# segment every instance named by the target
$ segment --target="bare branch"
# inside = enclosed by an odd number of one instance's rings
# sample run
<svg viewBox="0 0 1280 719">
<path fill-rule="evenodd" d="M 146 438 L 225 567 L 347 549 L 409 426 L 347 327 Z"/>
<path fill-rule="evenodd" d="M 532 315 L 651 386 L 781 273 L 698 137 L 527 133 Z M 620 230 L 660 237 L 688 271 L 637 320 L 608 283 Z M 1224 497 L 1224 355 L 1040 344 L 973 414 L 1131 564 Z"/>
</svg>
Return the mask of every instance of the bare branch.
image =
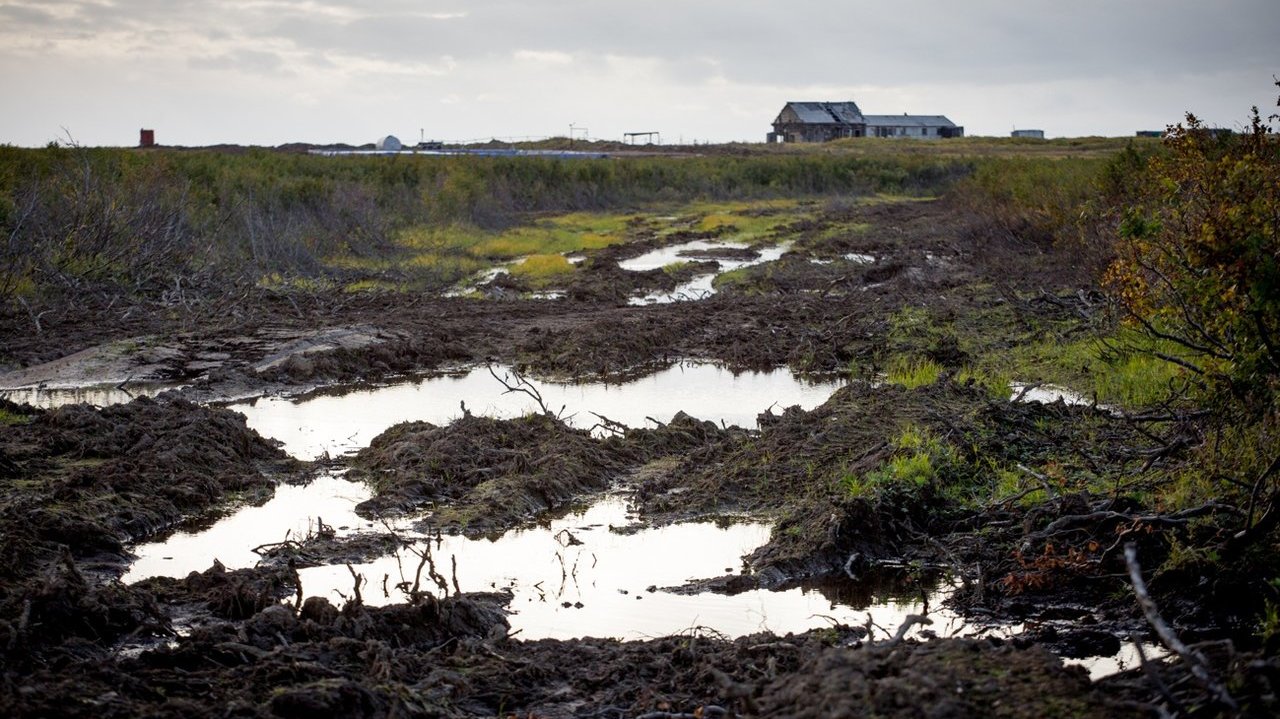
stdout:
<svg viewBox="0 0 1280 719">
<path fill-rule="evenodd" d="M 1137 560 L 1137 544 L 1130 543 L 1125 546 L 1125 558 L 1134 592 L 1145 617 L 1164 645 L 1186 663 L 1191 673 L 1207 690 L 1213 700 L 1233 710 L 1238 709 L 1238 705 L 1223 686 L 1212 677 L 1207 667 L 1207 661 L 1201 653 L 1193 650 L 1184 644 L 1160 614 L 1157 606 L 1148 591 Z"/>
</svg>

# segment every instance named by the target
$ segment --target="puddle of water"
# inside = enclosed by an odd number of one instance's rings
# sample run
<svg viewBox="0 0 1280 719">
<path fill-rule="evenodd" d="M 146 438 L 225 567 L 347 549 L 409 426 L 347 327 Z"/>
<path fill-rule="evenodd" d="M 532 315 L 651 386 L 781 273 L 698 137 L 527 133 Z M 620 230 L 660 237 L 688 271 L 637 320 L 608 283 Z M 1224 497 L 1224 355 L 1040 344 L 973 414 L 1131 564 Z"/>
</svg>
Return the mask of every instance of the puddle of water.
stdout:
<svg viewBox="0 0 1280 719">
<path fill-rule="evenodd" d="M 406 589 L 419 580 L 421 589 L 439 591 L 426 573 L 418 577 L 421 553 L 429 549 L 437 570 L 453 592 L 454 582 L 463 592 L 510 590 L 511 629 L 525 639 L 595 637 L 640 639 L 704 629 L 735 637 L 766 630 L 780 635 L 839 623 L 862 626 L 870 616 L 881 639 L 897 630 L 909 614 L 928 612 L 934 624 L 922 628 L 940 636 L 1017 635 L 1024 627 L 970 627 L 960 616 L 939 606 L 953 587 L 935 579 L 918 585 L 901 574 L 887 573 L 857 582 L 842 579 L 806 584 L 783 591 L 755 590 L 729 596 L 709 593 L 682 595 L 656 589 L 741 571 L 741 557 L 767 541 L 771 525 L 753 520 L 729 524 L 685 523 L 618 533 L 609 530 L 634 522 L 622 497 L 609 496 L 593 505 L 490 539 L 470 539 L 462 536 L 422 537 L 402 523 L 392 527 L 401 537 L 417 541 L 412 549 L 352 567 L 364 578 L 361 591 L 366 604 L 381 605 L 404 601 Z M 254 547 L 306 535 L 320 517 L 341 536 L 378 527 L 354 514 L 354 505 L 370 496 L 366 486 L 325 474 L 306 487 L 284 486 L 263 506 L 243 508 L 203 530 L 176 533 L 161 541 L 135 546 L 136 560 L 122 580 L 132 582 L 155 576 L 180 577 L 209 568 L 216 558 L 229 569 L 253 567 L 259 560 Z M 324 596 L 339 605 L 352 594 L 353 580 L 345 564 L 300 569 L 305 596 Z M 1138 666 L 1137 648 L 1127 642 L 1116 656 L 1064 660 L 1085 667 L 1094 679 Z M 1143 644 L 1149 658 L 1159 657 L 1162 649 Z M 922 589 L 932 595 L 927 609 L 919 593 Z"/>
<path fill-rule="evenodd" d="M 609 531 L 632 523 L 624 500 L 615 496 L 539 525 L 510 531 L 495 540 L 460 537 L 419 538 L 413 549 L 353 567 L 366 579 L 361 591 L 366 604 L 380 605 L 404 601 L 405 593 L 396 585 L 411 586 L 417 578 L 420 554 L 429 548 L 438 571 L 463 591 L 512 591 L 512 627 L 525 639 L 593 636 L 638 639 L 704 628 L 732 636 L 767 630 L 780 634 L 839 623 L 862 624 L 868 616 L 890 632 L 923 606 L 920 598 L 901 599 L 901 588 L 886 598 L 862 588 L 800 587 L 784 591 L 753 590 L 732 597 L 714 594 L 681 595 L 649 588 L 680 586 L 690 580 L 741 572 L 741 557 L 767 541 L 771 525 L 753 520 L 730 524 L 684 523 L 623 533 Z M 261 507 L 244 508 L 203 531 L 177 533 L 162 541 L 134 547 L 137 559 L 123 579 L 132 582 L 154 576 L 180 577 L 209 568 L 215 558 L 232 570 L 256 565 L 255 546 L 284 540 L 286 528 L 292 537 L 303 536 L 318 516 L 343 535 L 370 525 L 351 511 L 368 491 L 337 476 L 324 476 L 306 487 L 280 487 L 275 497 Z M 352 594 L 353 580 L 345 564 L 299 570 L 306 596 L 325 596 L 339 604 Z M 421 587 L 437 591 L 425 571 Z M 413 532 L 397 528 L 402 537 L 414 538 Z"/>
<path fill-rule="evenodd" d="M 524 261 L 524 256 L 500 264 L 482 271 L 443 293 L 443 297 L 464 297 L 469 295 L 479 287 L 509 272 L 510 268 Z"/>
<path fill-rule="evenodd" d="M 676 263 L 689 261 L 693 259 L 683 254 L 716 249 L 748 249 L 748 244 L 714 240 L 695 240 L 688 242 L 659 248 L 630 259 L 623 260 L 618 263 L 620 268 L 629 271 L 645 271 L 657 269 Z"/>
<path fill-rule="evenodd" d="M 319 395 L 301 399 L 261 398 L 229 407 L 246 415 L 248 426 L 283 443 L 285 451 L 300 459 L 334 456 L 364 447 L 390 426 L 405 421 L 421 420 L 443 425 L 461 415 L 462 401 L 472 414 L 508 418 L 540 410 L 535 402 L 523 393 L 510 393 L 483 368 L 475 368 L 461 375 L 439 377 L 368 389 L 358 389 L 339 395 Z M 713 364 L 686 363 L 624 384 L 564 384 L 539 381 L 535 383 L 549 408 L 562 412 L 575 427 L 590 428 L 598 422 L 592 410 L 631 427 L 649 425 L 648 416 L 666 422 L 681 409 L 701 419 L 753 428 L 758 414 L 775 405 L 780 408 L 798 404 L 808 410 L 822 403 L 840 386 L 839 382 L 808 383 L 785 371 L 734 374 Z M 506 374 L 505 368 L 494 367 L 500 377 Z"/>
<path fill-rule="evenodd" d="M 850 253 L 843 256 L 845 260 L 860 264 L 872 264 L 876 262 L 876 257 L 873 255 L 858 253 Z"/>
<path fill-rule="evenodd" d="M 621 534 L 608 531 L 609 527 L 629 524 L 624 501 L 611 497 L 582 512 L 555 519 L 544 526 L 513 531 L 494 541 L 451 536 L 418 544 L 418 552 L 429 545 L 438 570 L 453 585 L 452 560 L 457 559 L 456 580 L 462 591 L 511 591 L 512 629 L 525 639 L 595 637 L 638 639 L 667 635 L 704 627 L 733 637 L 766 630 L 781 634 L 826 626 L 833 620 L 860 625 L 870 611 L 875 622 L 892 630 L 922 606 L 918 600 L 879 599 L 862 606 L 833 602 L 820 589 L 800 588 L 777 592 L 757 590 L 731 596 L 711 594 L 681 595 L 648 588 L 683 585 L 686 581 L 740 571 L 742 556 L 768 540 L 770 525 L 752 521 L 723 526 L 707 523 L 685 523 Z M 368 604 L 386 604 L 405 600 L 396 584 L 414 582 L 420 557 L 407 552 L 355 568 L 368 581 L 361 591 Z M 352 594 L 353 579 L 345 566 L 307 568 L 300 573 L 306 595 L 325 595 L 336 602 Z M 579 544 L 567 545 L 566 529 Z"/>
<path fill-rule="evenodd" d="M 172 389 L 178 389 L 184 385 L 160 383 L 131 384 L 122 389 L 114 384 L 83 386 L 53 386 L 20 388 L 0 390 L 0 398 L 20 404 L 25 404 L 45 409 L 51 409 L 68 405 L 83 403 L 101 407 L 127 403 L 140 397 L 153 397 Z"/>
<path fill-rule="evenodd" d="M 654 304 L 666 304 L 676 302 L 695 301 L 707 298 L 717 292 L 713 286 L 713 280 L 718 275 L 714 274 L 700 275 L 686 282 L 680 284 L 671 291 L 659 291 L 628 299 L 628 305 L 639 306 Z"/>
<path fill-rule="evenodd" d="M 713 295 L 716 291 L 712 284 L 715 277 L 725 272 L 778 260 L 790 249 L 792 242 L 784 242 L 771 247 L 760 248 L 758 256 L 752 259 L 738 259 L 716 258 L 720 268 L 717 272 L 701 275 L 679 285 L 671 291 L 660 291 L 629 299 L 628 304 L 635 306 L 699 300 Z M 748 245 L 741 243 L 701 240 L 665 247 L 619 263 L 623 269 L 634 271 L 656 269 L 673 263 L 688 260 L 679 253 L 722 248 L 746 249 Z"/>
<path fill-rule="evenodd" d="M 1088 670 L 1091 679 L 1095 681 L 1104 677 L 1141 667 L 1141 658 L 1137 646 L 1131 641 L 1125 641 L 1116 655 L 1105 657 L 1093 657 L 1081 659 L 1063 658 L 1063 664 L 1083 666 Z M 1156 661 L 1166 656 L 1168 652 L 1165 648 L 1159 645 L 1144 642 L 1141 649 L 1149 661 Z"/>
<path fill-rule="evenodd" d="M 1036 402 L 1044 404 L 1050 404 L 1061 401 L 1068 405 L 1077 406 L 1088 406 L 1094 403 L 1092 399 L 1072 390 L 1054 385 L 1048 384 L 1042 384 L 1038 386 L 1031 386 L 1026 383 L 1010 383 L 1011 399 L 1016 401 L 1021 394 L 1023 402 Z M 1109 409 L 1104 405 L 1097 405 L 1101 409 Z"/>
<path fill-rule="evenodd" d="M 375 526 L 354 513 L 355 505 L 369 498 L 370 492 L 364 484 L 350 482 L 336 475 L 322 475 L 306 486 L 279 485 L 272 499 L 260 506 L 241 508 L 204 529 L 176 532 L 160 541 L 136 545 L 132 550 L 137 558 L 122 579 L 128 583 L 154 576 L 184 577 L 190 572 L 208 570 L 215 558 L 231 569 L 253 567 L 261 557 L 251 550 L 264 544 L 280 542 L 287 538 L 300 539 L 316 526 L 317 518 L 336 529 L 339 536 Z"/>
</svg>

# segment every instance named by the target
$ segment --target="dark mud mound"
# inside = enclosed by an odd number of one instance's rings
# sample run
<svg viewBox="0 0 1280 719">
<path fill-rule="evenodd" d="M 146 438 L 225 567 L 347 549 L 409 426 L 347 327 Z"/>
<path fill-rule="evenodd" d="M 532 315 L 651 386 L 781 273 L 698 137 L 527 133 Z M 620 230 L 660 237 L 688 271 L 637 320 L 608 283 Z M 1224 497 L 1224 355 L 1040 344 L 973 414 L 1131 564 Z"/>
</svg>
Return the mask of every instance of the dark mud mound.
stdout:
<svg viewBox="0 0 1280 719">
<path fill-rule="evenodd" d="M 150 593 L 159 602 L 171 607 L 179 607 L 197 612 L 204 610 L 216 617 L 227 619 L 246 619 L 298 591 L 296 575 L 290 568 L 253 568 L 229 571 L 216 559 L 214 565 L 204 572 L 193 572 L 183 579 L 157 577 L 137 582 L 133 587 Z"/>
<path fill-rule="evenodd" d="M 609 436 L 603 444 L 631 464 L 638 464 L 663 458 L 680 457 L 710 449 L 733 438 L 745 439 L 752 435 L 750 431 L 735 427 L 722 427 L 712 422 L 698 419 L 680 410 L 670 421 L 653 428 L 634 428 L 626 430 L 621 436 Z"/>
<path fill-rule="evenodd" d="M 588 432 L 571 428 L 561 421 L 538 413 L 509 421 L 467 415 L 444 428 L 422 422 L 404 423 L 387 430 L 352 459 L 352 476 L 370 482 L 376 496 L 358 506 L 357 511 L 370 517 L 431 507 L 431 524 L 478 533 L 505 529 L 540 512 L 561 507 L 587 492 L 606 488 L 620 467 Z"/>
<path fill-rule="evenodd" d="M 792 406 L 779 414 L 761 414 L 759 433 L 725 434 L 687 452 L 663 472 L 651 474 L 637 490 L 637 503 L 644 516 L 660 521 L 732 511 L 772 514 L 780 519 L 769 543 L 748 560 L 757 571 L 770 570 L 766 583 L 838 570 L 847 557 L 854 552 L 867 559 L 898 556 L 915 528 L 928 522 L 933 493 L 927 488 L 912 492 L 887 491 L 878 495 L 854 496 L 848 488 L 849 478 L 859 478 L 884 464 L 896 451 L 890 444 L 905 425 L 925 424 L 932 408 L 947 405 L 966 408 L 979 401 L 968 389 L 947 384 L 916 391 L 854 383 L 837 391 L 826 403 L 808 412 Z"/>
<path fill-rule="evenodd" d="M 87 579 L 80 571 L 98 568 L 114 572 L 124 564 L 124 543 L 149 535 L 184 518 L 206 510 L 230 495 L 268 495 L 275 485 L 274 473 L 296 471 L 298 464 L 245 426 L 244 417 L 228 411 L 204 408 L 184 402 L 160 402 L 145 399 L 100 410 L 81 404 L 47 412 L 25 408 L 18 414 L 27 421 L 0 427 L 0 441 L 6 468 L 0 480 L 0 633 L 6 637 L 0 649 L 10 661 L 25 662 L 33 653 L 49 655 L 79 651 L 77 642 L 91 641 L 94 652 L 123 636 L 164 632 L 166 621 L 147 593 L 99 578 Z"/>
<path fill-rule="evenodd" d="M 257 379 L 285 383 L 322 382 L 351 382 L 364 380 L 370 377 L 384 377 L 412 372 L 450 362 L 462 362 L 472 359 L 470 352 L 460 338 L 460 334 L 446 327 L 440 328 L 424 328 L 412 338 L 401 338 L 356 348 L 338 348 L 320 352 L 295 354 L 268 369 L 257 373 Z"/>
<path fill-rule="evenodd" d="M 362 717 L 413 716 L 474 716 L 458 705 L 484 706 L 461 670 L 442 666 L 455 652 L 491 658 L 496 654 L 478 643 L 485 638 L 504 636 L 508 628 L 499 598 L 482 596 L 435 599 L 428 596 L 415 604 L 381 608 L 349 605 L 340 611 L 323 599 L 311 598 L 297 614 L 287 605 L 273 604 L 245 621 L 197 628 L 168 647 L 146 652 L 133 659 L 97 659 L 66 662 L 57 667 L 43 667 L 23 675 L 7 674 L 0 688 L 0 714 L 13 717 L 118 717 L 151 716 L 213 717 L 218 716 L 277 717 L 347 716 Z"/>
<path fill-rule="evenodd" d="M 150 594 L 116 581 L 94 582 L 85 580 L 68 553 L 38 576 L 32 577 L 21 586 L 7 585 L 0 597 L 0 662 L 14 671 L 31 665 L 34 659 L 47 662 L 70 658 L 105 657 L 111 643 L 126 638 L 160 637 L 171 634 L 168 618 Z"/>
<path fill-rule="evenodd" d="M 275 484 L 274 473 L 296 470 L 297 464 L 246 426 L 243 416 L 226 410 L 206 408 L 180 401 L 164 402 L 144 399 L 99 410 L 82 404 L 34 414 L 29 423 L 0 427 L 0 441 L 9 469 L 0 481 L 4 489 L 0 502 L 0 529 L 6 538 L 1 576 L 16 576 L 68 545 L 79 558 L 105 551 L 119 553 L 123 542 L 146 537 L 188 516 L 207 509 L 231 494 L 266 495 Z"/>
<path fill-rule="evenodd" d="M 1066 668 L 1049 652 L 1036 648 L 1021 650 L 984 641 L 955 639 L 904 646 L 876 645 L 855 651 L 832 648 L 810 659 L 797 671 L 781 677 L 766 688 L 759 703 L 763 716 L 800 719 L 834 717 L 901 717 L 905 718 L 1020 717 L 1031 718 L 1144 716 L 1139 711 L 1109 704 L 1091 687 L 1086 672 L 1080 668 Z"/>
</svg>

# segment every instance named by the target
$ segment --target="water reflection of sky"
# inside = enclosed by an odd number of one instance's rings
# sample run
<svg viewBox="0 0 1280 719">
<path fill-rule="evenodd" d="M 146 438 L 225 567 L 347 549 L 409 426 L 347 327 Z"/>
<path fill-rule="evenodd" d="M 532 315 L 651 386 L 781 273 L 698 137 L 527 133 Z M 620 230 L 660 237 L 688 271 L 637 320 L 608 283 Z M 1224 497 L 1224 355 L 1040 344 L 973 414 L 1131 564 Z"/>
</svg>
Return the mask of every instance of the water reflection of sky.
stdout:
<svg viewBox="0 0 1280 719">
<path fill-rule="evenodd" d="M 442 425 L 462 415 L 462 402 L 472 414 L 509 418 L 540 410 L 536 402 L 524 393 L 510 393 L 483 367 L 458 375 L 410 381 L 384 387 L 356 390 L 337 395 L 319 395 L 300 400 L 268 397 L 230 407 L 246 415 L 249 426 L 261 434 L 282 441 L 287 452 L 304 459 L 340 454 L 367 446 L 374 437 L 398 422 L 420 420 Z M 653 426 L 648 417 L 665 422 L 681 410 L 700 419 L 753 428 L 758 414 L 775 405 L 779 409 L 796 404 L 808 409 L 823 403 L 840 384 L 835 382 L 811 383 L 800 380 L 787 370 L 736 374 L 713 364 L 684 363 L 639 379 L 619 384 L 590 383 L 570 384 L 533 381 L 547 406 L 567 417 L 572 425 L 588 429 L 599 421 L 591 411 L 632 427 Z M 496 368 L 500 377 L 506 370 Z"/>
<path fill-rule="evenodd" d="M 413 549 L 353 567 L 366 579 L 361 592 L 366 603 L 378 605 L 405 600 L 397 584 L 415 582 L 420 553 L 429 545 L 438 572 L 465 591 L 511 591 L 512 628 L 525 638 L 600 636 L 642 638 L 704 628 L 732 636 L 767 630 L 781 633 L 831 625 L 832 621 L 861 625 L 870 613 L 876 623 L 893 631 L 908 614 L 923 610 L 922 598 L 907 579 L 841 587 L 839 582 L 776 591 L 756 590 L 732 596 L 709 594 L 683 595 L 660 590 L 695 580 L 742 572 L 742 557 L 768 540 L 771 526 L 761 521 L 684 523 L 619 533 L 609 529 L 631 524 L 624 500 L 612 496 L 586 508 L 490 539 L 444 536 L 434 540 L 419 538 Z M 366 487 L 327 475 L 307 487 L 281 487 L 275 498 L 261 507 L 246 507 L 200 531 L 177 533 L 163 541 L 136 546 L 137 559 L 124 579 L 127 583 L 152 576 L 180 576 L 209 568 L 215 559 L 232 569 L 254 566 L 259 558 L 253 547 L 303 535 L 319 516 L 328 525 L 347 528 L 340 536 L 372 528 L 371 523 L 355 515 L 351 508 L 368 494 Z M 353 579 L 345 564 L 300 570 L 305 595 L 326 596 L 339 605 L 352 592 Z M 440 593 L 424 570 L 420 587 Z M 398 527 L 405 537 L 415 537 L 409 530 Z M 955 621 L 955 617 L 938 615 L 940 621 Z M 569 542 L 565 530 L 580 544 Z"/>
<path fill-rule="evenodd" d="M 713 284 L 714 278 L 724 272 L 778 260 L 790 249 L 791 243 L 785 242 L 774 246 L 760 248 L 756 257 L 748 259 L 715 258 L 719 266 L 718 272 L 700 275 L 679 285 L 671 291 L 660 291 L 633 298 L 628 303 L 634 305 L 661 304 L 702 299 L 716 293 Z M 696 240 L 691 242 L 660 248 L 619 263 L 622 269 L 636 271 L 657 269 L 675 263 L 697 259 L 696 252 L 717 249 L 747 249 L 746 243 L 709 240 Z M 683 253 L 692 253 L 691 257 Z"/>
</svg>

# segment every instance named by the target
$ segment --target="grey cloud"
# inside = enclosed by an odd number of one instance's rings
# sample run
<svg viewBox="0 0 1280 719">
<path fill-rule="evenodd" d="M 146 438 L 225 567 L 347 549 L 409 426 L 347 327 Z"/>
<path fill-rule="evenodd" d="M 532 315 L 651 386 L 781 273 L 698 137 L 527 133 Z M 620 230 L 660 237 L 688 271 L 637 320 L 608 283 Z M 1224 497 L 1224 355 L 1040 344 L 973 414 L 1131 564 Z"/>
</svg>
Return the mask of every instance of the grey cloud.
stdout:
<svg viewBox="0 0 1280 719">
<path fill-rule="evenodd" d="M 51 23 L 55 20 L 53 15 L 44 9 L 30 6 L 0 5 L 0 19 L 8 25 L 41 25 Z"/>
<path fill-rule="evenodd" d="M 243 50 L 214 56 L 188 58 L 187 65 L 193 69 L 206 70 L 235 70 L 255 74 L 264 74 L 269 73 L 279 75 L 283 63 L 281 58 L 275 53 L 250 50 Z"/>
<path fill-rule="evenodd" d="M 1235 0 L 1213 4 L 1183 0 L 1116 3 L 1084 0 L 1074 3 L 943 2 L 917 1 L 911 11 L 808 0 L 794 0 L 785 5 L 748 0 L 689 3 L 657 0 L 643 7 L 568 0 L 534 3 L 470 3 L 467 18 L 441 21 L 405 12 L 385 12 L 346 23 L 322 16 L 280 18 L 263 31 L 303 46 L 394 61 L 426 60 L 446 54 L 463 60 L 508 57 L 512 51 L 531 47 L 597 58 L 608 54 L 663 58 L 674 80 L 708 75 L 689 72 L 709 57 L 718 61 L 725 77 L 736 82 L 774 84 L 889 84 L 964 80 L 973 82 L 1104 77 L 1156 78 L 1182 70 L 1213 72 L 1278 61 L 1271 29 L 1280 25 L 1280 5 L 1271 0 Z"/>
</svg>

